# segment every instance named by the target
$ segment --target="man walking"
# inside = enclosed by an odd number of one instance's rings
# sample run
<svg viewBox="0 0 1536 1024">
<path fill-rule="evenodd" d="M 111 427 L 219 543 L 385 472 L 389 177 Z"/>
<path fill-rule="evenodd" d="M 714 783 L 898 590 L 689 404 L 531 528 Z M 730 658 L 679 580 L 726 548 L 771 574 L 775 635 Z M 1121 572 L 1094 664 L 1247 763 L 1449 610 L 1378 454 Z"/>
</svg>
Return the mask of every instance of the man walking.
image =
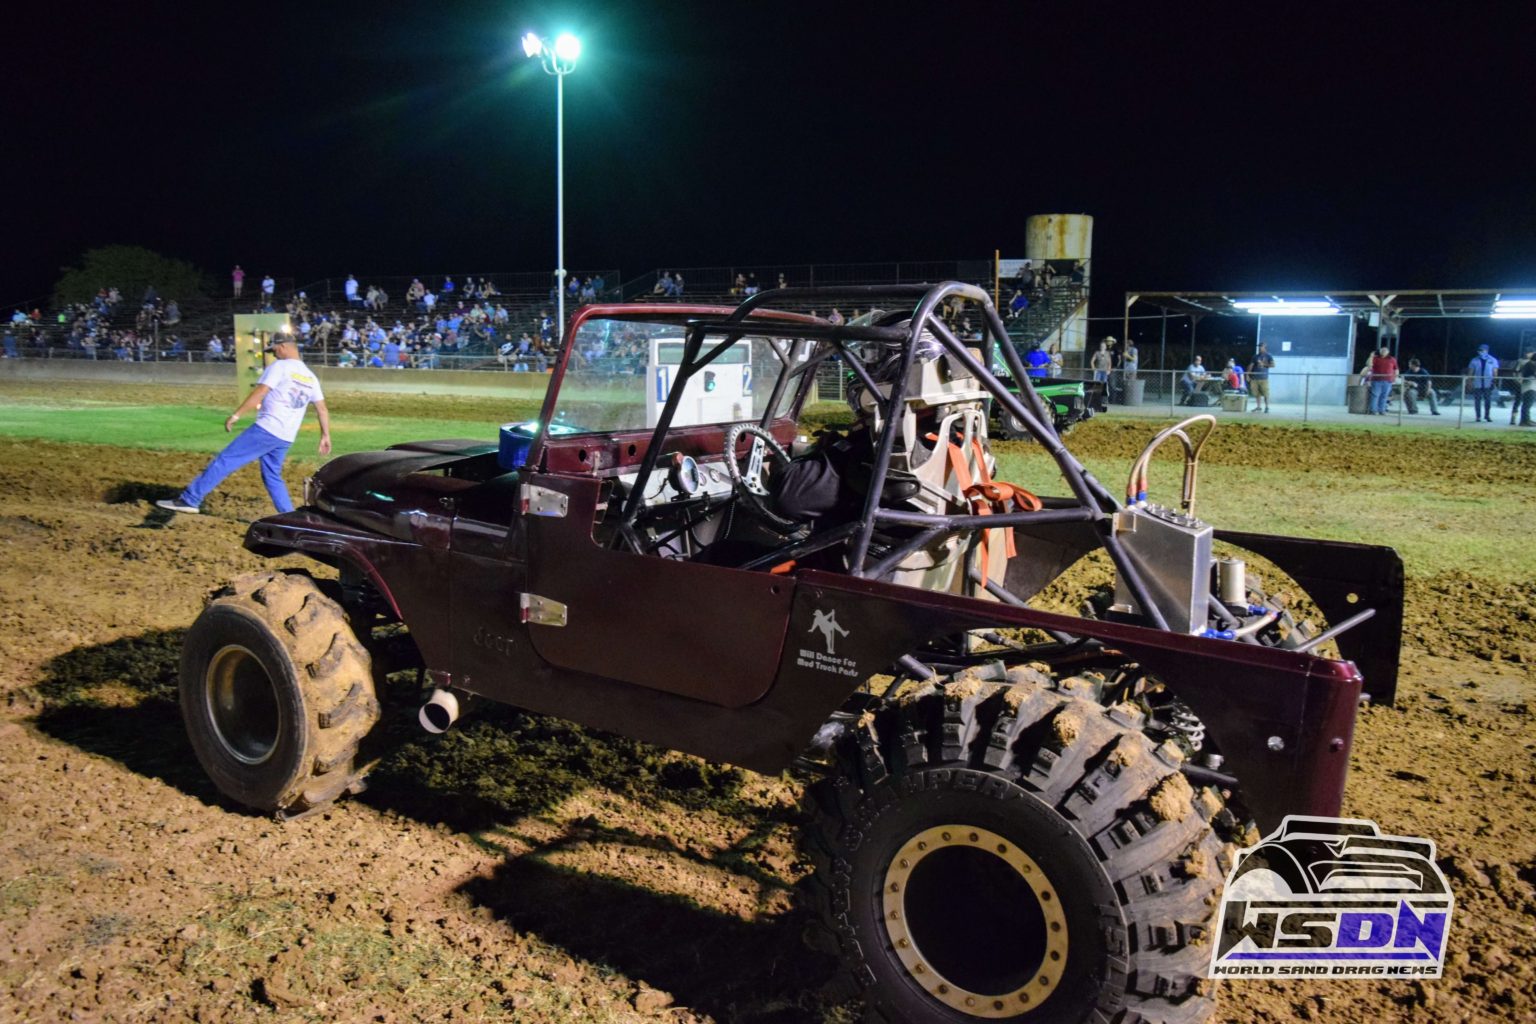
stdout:
<svg viewBox="0 0 1536 1024">
<path fill-rule="evenodd" d="M 318 379 L 299 358 L 297 343 L 286 333 L 267 347 L 278 358 L 264 369 L 257 385 L 225 422 L 225 432 L 230 432 L 242 415 L 260 406 L 255 422 L 234 439 L 176 499 L 155 501 L 157 506 L 168 511 L 197 514 L 206 495 L 232 473 L 251 462 L 259 460 L 264 484 L 278 513 L 292 512 L 293 505 L 281 474 L 288 449 L 295 440 L 308 405 L 314 403 L 321 430 L 319 454 L 328 454 L 332 448 L 328 411 Z"/>
<path fill-rule="evenodd" d="M 1474 402 L 1474 422 L 1491 422 L 1491 412 L 1493 403 L 1495 380 L 1499 367 L 1499 361 L 1489 353 L 1489 345 L 1481 344 L 1466 370 L 1468 378 L 1467 386 L 1471 389 Z"/>
</svg>

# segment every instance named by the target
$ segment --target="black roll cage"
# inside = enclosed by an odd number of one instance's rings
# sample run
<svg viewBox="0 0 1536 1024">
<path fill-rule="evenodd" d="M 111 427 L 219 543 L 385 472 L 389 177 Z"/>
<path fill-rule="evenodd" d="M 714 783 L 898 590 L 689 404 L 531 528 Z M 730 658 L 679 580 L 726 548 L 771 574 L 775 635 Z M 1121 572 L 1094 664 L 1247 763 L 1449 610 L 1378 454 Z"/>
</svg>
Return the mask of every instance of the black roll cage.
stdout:
<svg viewBox="0 0 1536 1024">
<path fill-rule="evenodd" d="M 875 441 L 871 477 L 860 521 L 823 534 L 797 540 L 746 564 L 753 570 L 851 540 L 850 575 L 875 579 L 888 575 L 906 556 L 943 535 L 991 528 L 1054 522 L 1089 522 L 1140 609 L 1157 629 L 1168 628 L 1132 553 L 1115 537 L 1113 518 L 1122 506 L 1064 445 L 1040 396 L 1030 386 L 1011 393 L 990 370 L 994 344 L 1015 381 L 1030 379 L 989 297 L 982 289 L 958 281 L 932 284 L 856 286 L 775 289 L 751 295 L 724 316 L 687 319 L 683 355 L 633 487 L 625 499 L 618 534 L 632 537 L 647 483 L 655 470 L 687 381 L 749 334 L 767 339 L 785 369 L 775 383 L 758 426 L 768 427 L 791 379 L 799 377 L 794 408 L 801 407 L 814 381 L 814 369 L 827 359 L 839 357 L 878 401 L 880 392 L 861 359 L 847 348 L 851 342 L 877 342 L 901 345 L 900 366 L 883 406 L 883 425 Z M 1000 406 L 1018 421 L 1054 460 L 1073 495 L 1074 502 L 1056 501 L 1041 511 L 986 515 L 938 515 L 881 508 L 880 501 L 896 439 L 909 371 L 924 333 L 937 340 L 949 357 L 971 374 Z M 821 320 L 753 316 L 774 309 L 772 303 L 821 304 L 831 301 L 910 299 L 916 303 L 904 326 L 834 324 Z M 979 360 L 938 314 L 943 304 L 953 297 L 979 306 L 983 319 Z M 867 560 L 876 529 L 883 524 L 917 529 L 915 534 L 872 565 Z M 830 341 L 830 348 L 796 367 L 785 343 L 806 340 Z M 703 352 L 705 337 L 724 334 L 720 342 Z"/>
</svg>

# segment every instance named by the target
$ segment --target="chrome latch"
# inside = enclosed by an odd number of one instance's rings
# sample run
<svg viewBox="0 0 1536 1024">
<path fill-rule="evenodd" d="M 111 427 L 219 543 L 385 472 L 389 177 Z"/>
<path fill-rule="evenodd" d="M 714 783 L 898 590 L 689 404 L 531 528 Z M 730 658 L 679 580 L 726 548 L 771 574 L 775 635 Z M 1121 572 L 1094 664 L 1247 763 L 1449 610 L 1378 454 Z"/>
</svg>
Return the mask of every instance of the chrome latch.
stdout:
<svg viewBox="0 0 1536 1024">
<path fill-rule="evenodd" d="M 519 488 L 522 513 L 550 517 L 566 517 L 570 500 L 566 494 L 550 489 L 531 484 L 524 484 Z"/>
<path fill-rule="evenodd" d="M 561 627 L 567 625 L 568 611 L 565 604 L 535 594 L 523 593 L 519 595 L 520 601 L 520 620 L 524 623 Z"/>
</svg>

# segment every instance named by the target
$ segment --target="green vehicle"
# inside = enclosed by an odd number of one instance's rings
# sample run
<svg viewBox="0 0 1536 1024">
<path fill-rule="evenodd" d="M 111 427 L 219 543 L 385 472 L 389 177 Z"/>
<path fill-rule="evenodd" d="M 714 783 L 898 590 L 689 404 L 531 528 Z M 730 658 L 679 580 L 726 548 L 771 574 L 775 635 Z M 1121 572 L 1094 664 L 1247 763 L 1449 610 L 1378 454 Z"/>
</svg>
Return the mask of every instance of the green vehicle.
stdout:
<svg viewBox="0 0 1536 1024">
<path fill-rule="evenodd" d="M 1106 386 L 1102 382 L 1053 377 L 1030 378 L 1036 392 L 1052 411 L 1054 425 L 1058 434 L 1064 434 L 1075 424 L 1107 410 Z M 1002 437 L 1013 440 L 1030 439 L 1029 430 L 994 402 L 990 415 L 991 423 Z M 1020 391 L 1013 377 L 999 373 L 998 380 L 1011 392 L 1016 394 Z"/>
</svg>

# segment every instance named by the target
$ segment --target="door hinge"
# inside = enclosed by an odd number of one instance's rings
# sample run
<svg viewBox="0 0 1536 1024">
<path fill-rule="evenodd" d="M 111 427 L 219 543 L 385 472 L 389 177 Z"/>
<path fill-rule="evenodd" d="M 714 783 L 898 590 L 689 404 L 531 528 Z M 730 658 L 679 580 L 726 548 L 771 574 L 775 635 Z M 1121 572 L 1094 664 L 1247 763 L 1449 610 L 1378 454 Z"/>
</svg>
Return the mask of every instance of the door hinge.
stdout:
<svg viewBox="0 0 1536 1024">
<path fill-rule="evenodd" d="M 525 623 L 562 627 L 567 624 L 568 612 L 565 604 L 535 594 L 523 593 L 520 596 L 520 620 Z"/>
<path fill-rule="evenodd" d="M 520 489 L 521 510 L 525 514 L 550 517 L 565 517 L 568 511 L 569 499 L 566 494 L 532 484 L 523 484 Z"/>
</svg>

